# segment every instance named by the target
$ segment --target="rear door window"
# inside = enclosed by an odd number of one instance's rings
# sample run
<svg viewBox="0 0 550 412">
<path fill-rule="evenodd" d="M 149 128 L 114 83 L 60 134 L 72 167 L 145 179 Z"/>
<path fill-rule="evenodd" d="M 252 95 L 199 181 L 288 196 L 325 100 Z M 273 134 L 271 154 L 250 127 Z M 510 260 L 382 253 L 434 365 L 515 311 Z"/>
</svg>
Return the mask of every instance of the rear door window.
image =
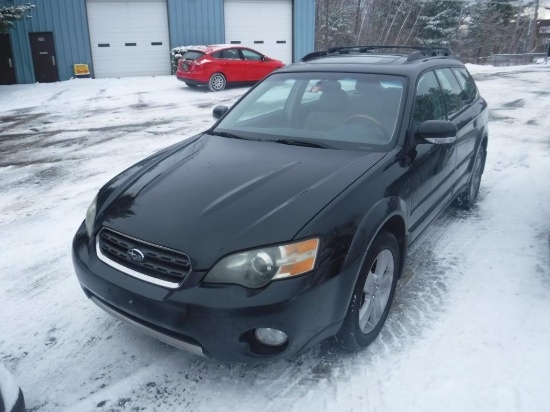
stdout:
<svg viewBox="0 0 550 412">
<path fill-rule="evenodd" d="M 223 59 L 232 60 L 242 60 L 238 49 L 227 49 L 222 51 L 222 57 Z"/>
<path fill-rule="evenodd" d="M 463 91 L 463 100 L 469 104 L 474 101 L 477 96 L 477 89 L 475 83 L 473 79 L 466 69 L 453 68 L 452 70 L 456 77 Z"/>
<path fill-rule="evenodd" d="M 461 99 L 462 90 L 458 82 L 449 67 L 448 68 L 435 70 L 436 76 L 440 83 L 444 93 L 448 117 L 452 116 L 460 111 L 462 107 L 466 106 L 466 102 Z"/>
</svg>

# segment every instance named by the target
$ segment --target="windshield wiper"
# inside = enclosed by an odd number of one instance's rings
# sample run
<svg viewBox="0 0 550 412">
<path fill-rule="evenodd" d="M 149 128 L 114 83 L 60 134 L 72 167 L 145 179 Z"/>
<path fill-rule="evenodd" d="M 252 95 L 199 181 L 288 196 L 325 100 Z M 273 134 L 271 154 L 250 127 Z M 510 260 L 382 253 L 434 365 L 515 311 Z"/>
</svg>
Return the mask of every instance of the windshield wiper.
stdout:
<svg viewBox="0 0 550 412">
<path fill-rule="evenodd" d="M 210 134 L 214 135 L 228 138 L 244 140 L 249 140 L 245 138 L 234 134 L 232 133 L 220 131 L 211 131 L 207 133 Z"/>
<path fill-rule="evenodd" d="M 276 139 L 272 140 L 268 140 L 266 141 L 277 143 L 289 145 L 301 146 L 308 147 L 316 148 L 329 149 L 335 149 L 332 146 L 324 144 L 309 142 L 304 141 L 300 140 L 284 139 Z"/>
</svg>

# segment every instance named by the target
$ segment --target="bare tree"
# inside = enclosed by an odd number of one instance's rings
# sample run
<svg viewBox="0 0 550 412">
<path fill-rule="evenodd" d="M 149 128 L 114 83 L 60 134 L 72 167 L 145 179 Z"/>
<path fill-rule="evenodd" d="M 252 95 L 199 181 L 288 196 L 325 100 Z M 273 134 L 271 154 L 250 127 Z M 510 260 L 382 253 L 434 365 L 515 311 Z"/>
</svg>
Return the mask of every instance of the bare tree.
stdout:
<svg viewBox="0 0 550 412">
<path fill-rule="evenodd" d="M 492 53 L 512 53 L 520 51 L 527 44 L 530 18 L 532 14 L 532 0 L 501 0 L 317 0 L 316 48 L 321 49 L 333 46 L 366 44 L 407 45 L 429 45 L 449 46 L 466 61 L 481 61 Z"/>
</svg>

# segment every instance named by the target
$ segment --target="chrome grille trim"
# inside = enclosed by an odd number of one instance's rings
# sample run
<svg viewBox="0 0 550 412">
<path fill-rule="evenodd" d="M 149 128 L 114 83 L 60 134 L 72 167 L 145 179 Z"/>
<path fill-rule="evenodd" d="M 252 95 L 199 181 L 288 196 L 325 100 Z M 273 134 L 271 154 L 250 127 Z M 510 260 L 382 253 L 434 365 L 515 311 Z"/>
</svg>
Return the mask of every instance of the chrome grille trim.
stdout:
<svg viewBox="0 0 550 412">
<path fill-rule="evenodd" d="M 102 228 L 96 236 L 95 242 L 96 252 L 99 259 L 110 266 L 126 274 L 144 281 L 168 288 L 174 289 L 180 286 L 192 270 L 190 257 L 183 252 L 135 238 L 108 228 Z M 129 257 L 128 253 L 133 250 L 142 255 L 146 259 L 136 260 Z"/>
<path fill-rule="evenodd" d="M 179 287 L 180 283 L 176 283 L 163 280 L 155 278 L 151 276 L 146 275 L 124 266 L 110 259 L 102 253 L 99 243 L 98 237 L 96 237 L 96 253 L 99 259 L 104 263 L 126 274 L 143 281 L 151 283 L 156 285 L 165 287 L 173 289 Z"/>
</svg>

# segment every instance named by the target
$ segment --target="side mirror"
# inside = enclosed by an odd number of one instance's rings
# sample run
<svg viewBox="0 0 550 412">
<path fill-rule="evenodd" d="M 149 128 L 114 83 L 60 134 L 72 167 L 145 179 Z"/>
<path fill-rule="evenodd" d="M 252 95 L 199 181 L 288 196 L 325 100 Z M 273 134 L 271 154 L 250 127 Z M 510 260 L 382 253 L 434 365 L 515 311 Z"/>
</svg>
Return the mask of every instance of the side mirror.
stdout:
<svg viewBox="0 0 550 412">
<path fill-rule="evenodd" d="M 222 117 L 229 109 L 227 106 L 219 105 L 220 106 L 216 106 L 213 110 L 213 117 L 216 119 L 218 119 Z"/>
<path fill-rule="evenodd" d="M 427 142 L 434 144 L 446 144 L 455 143 L 457 136 L 457 126 L 453 122 L 438 120 L 428 120 L 419 125 L 416 132 L 416 135 Z"/>
<path fill-rule="evenodd" d="M 181 54 L 175 54 L 174 57 L 177 61 L 178 60 L 183 57 L 182 56 Z"/>
</svg>

